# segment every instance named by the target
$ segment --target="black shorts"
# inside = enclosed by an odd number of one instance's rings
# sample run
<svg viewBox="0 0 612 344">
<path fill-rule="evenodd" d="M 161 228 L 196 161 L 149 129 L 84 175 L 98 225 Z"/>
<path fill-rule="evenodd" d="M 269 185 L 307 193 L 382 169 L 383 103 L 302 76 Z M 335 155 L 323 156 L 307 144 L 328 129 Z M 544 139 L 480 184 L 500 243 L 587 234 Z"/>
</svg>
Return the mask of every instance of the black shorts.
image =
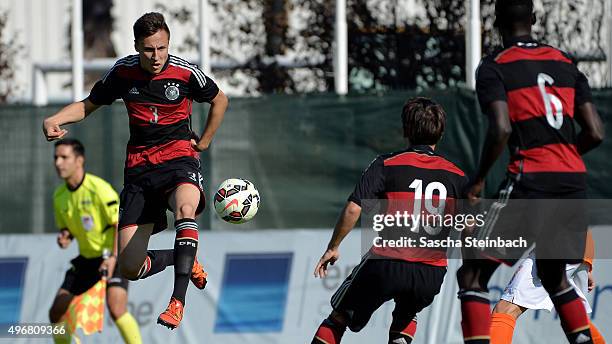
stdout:
<svg viewBox="0 0 612 344">
<path fill-rule="evenodd" d="M 67 290 L 74 295 L 79 295 L 85 292 L 95 285 L 101 278 L 100 272 L 98 270 L 103 260 L 102 257 L 92 258 L 86 258 L 80 255 L 71 260 L 71 268 L 66 271 L 65 278 L 60 288 Z M 113 275 L 108 280 L 107 287 L 120 287 L 126 290 L 128 289 L 128 280 L 122 277 L 119 272 L 119 269 L 115 268 Z"/>
<path fill-rule="evenodd" d="M 145 170 L 137 174 L 126 174 L 124 186 L 120 196 L 120 207 L 119 230 L 133 225 L 154 224 L 154 234 L 167 228 L 166 210 L 170 208 L 168 202 L 169 194 L 181 184 L 192 184 L 200 190 L 201 195 L 196 214 L 201 213 L 205 207 L 205 196 L 202 184 L 203 178 L 200 172 L 200 161 L 194 158 L 187 157 L 175 159 Z"/>
<path fill-rule="evenodd" d="M 535 245 L 536 258 L 562 260 L 569 264 L 582 262 L 584 255 L 588 225 L 586 198 L 586 192 L 582 190 L 560 193 L 548 193 L 525 188 L 510 175 L 500 188 L 497 200 L 492 203 L 486 216 L 484 228 L 475 235 L 480 239 L 493 239 L 514 240 L 517 244 L 521 238 L 526 242 L 525 247 L 487 247 L 479 249 L 482 255 L 509 265 L 514 265 L 524 254 L 528 250 Z"/>
<path fill-rule="evenodd" d="M 367 254 L 341 285 L 331 299 L 331 304 L 334 310 L 345 316 L 348 320 L 348 326 L 351 331 L 358 332 L 365 326 L 374 312 L 384 303 L 392 299 L 396 303 L 393 313 L 393 319 L 412 319 L 423 309 L 431 304 L 440 290 L 447 268 L 400 260 L 372 258 Z"/>
</svg>

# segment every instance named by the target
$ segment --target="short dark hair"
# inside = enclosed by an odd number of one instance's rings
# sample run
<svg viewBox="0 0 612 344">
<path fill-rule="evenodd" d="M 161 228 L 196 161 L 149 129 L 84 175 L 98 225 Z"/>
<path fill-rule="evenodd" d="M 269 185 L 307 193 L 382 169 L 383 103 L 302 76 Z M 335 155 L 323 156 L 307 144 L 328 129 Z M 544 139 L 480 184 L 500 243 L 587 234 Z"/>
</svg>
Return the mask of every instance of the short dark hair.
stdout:
<svg viewBox="0 0 612 344">
<path fill-rule="evenodd" d="M 71 146 L 76 156 L 80 156 L 85 157 L 85 149 L 83 145 L 79 140 L 71 138 L 65 138 L 67 139 L 62 139 L 56 142 L 55 145 L 56 148 L 61 145 L 66 145 Z"/>
<path fill-rule="evenodd" d="M 533 12 L 533 0 L 497 0 L 495 6 L 495 16 L 496 14 L 495 26 L 499 27 L 503 26 L 507 26 L 514 23 L 531 23 L 531 20 Z"/>
<path fill-rule="evenodd" d="M 156 12 L 151 12 L 143 15 L 137 20 L 133 26 L 134 37 L 136 42 L 138 42 L 141 40 L 154 34 L 160 30 L 165 30 L 170 37 L 170 31 L 168 25 L 166 24 L 164 16 L 160 13 Z"/>
<path fill-rule="evenodd" d="M 436 145 L 441 138 L 445 128 L 446 114 L 441 106 L 428 98 L 420 97 L 408 99 L 403 108 L 402 115 L 402 120 L 404 132 L 404 136 L 407 137 L 412 145 Z"/>
</svg>

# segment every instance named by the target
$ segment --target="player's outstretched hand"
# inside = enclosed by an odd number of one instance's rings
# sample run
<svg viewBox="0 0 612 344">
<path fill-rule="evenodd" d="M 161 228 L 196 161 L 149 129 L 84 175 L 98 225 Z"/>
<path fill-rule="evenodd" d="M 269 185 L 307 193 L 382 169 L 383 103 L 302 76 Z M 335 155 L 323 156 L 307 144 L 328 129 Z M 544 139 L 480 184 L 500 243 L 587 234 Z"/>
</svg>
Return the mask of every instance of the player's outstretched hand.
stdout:
<svg viewBox="0 0 612 344">
<path fill-rule="evenodd" d="M 57 243 L 60 248 L 64 249 L 68 247 L 72 240 L 72 237 L 69 231 L 65 229 L 62 229 L 58 234 L 57 239 Z"/>
<path fill-rule="evenodd" d="M 589 271 L 588 274 L 588 292 L 591 292 L 594 288 L 596 284 L 592 274 L 592 271 Z"/>
<path fill-rule="evenodd" d="M 326 277 L 328 264 L 333 265 L 339 258 L 339 253 L 337 249 L 328 249 L 322 256 L 318 262 L 315 268 L 314 272 L 314 276 L 322 278 Z"/>
<path fill-rule="evenodd" d="M 64 137 L 68 132 L 66 129 L 63 129 L 58 125 L 45 120 L 43 123 L 43 132 L 47 141 L 52 141 L 60 139 Z"/>
</svg>

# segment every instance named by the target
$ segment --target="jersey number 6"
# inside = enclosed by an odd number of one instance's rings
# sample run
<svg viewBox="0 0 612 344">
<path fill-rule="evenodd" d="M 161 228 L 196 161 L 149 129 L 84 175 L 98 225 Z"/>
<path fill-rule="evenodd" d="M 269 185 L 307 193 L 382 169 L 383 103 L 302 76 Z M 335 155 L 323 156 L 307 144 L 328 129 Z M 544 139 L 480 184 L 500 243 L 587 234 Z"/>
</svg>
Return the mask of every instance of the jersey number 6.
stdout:
<svg viewBox="0 0 612 344">
<path fill-rule="evenodd" d="M 553 85 L 555 80 L 549 75 L 544 73 L 539 73 L 537 77 L 538 86 L 543 99 L 546 112 L 546 118 L 549 125 L 556 129 L 561 129 L 563 122 L 563 106 L 561 101 L 556 95 L 552 94 L 546 92 L 546 84 Z"/>
</svg>

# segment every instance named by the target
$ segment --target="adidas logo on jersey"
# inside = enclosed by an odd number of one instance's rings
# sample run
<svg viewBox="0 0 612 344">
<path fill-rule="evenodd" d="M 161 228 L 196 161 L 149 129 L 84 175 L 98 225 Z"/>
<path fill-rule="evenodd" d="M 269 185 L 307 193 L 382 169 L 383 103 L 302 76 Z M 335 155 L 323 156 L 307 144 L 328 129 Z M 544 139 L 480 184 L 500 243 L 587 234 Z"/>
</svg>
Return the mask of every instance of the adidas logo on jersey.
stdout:
<svg viewBox="0 0 612 344">
<path fill-rule="evenodd" d="M 575 343 L 579 344 L 582 343 L 586 343 L 591 341 L 591 337 L 590 339 L 587 335 L 586 336 L 583 332 L 576 337 Z"/>
<path fill-rule="evenodd" d="M 139 92 L 137 88 L 136 87 L 132 87 L 129 92 L 131 94 L 139 95 Z"/>
</svg>

